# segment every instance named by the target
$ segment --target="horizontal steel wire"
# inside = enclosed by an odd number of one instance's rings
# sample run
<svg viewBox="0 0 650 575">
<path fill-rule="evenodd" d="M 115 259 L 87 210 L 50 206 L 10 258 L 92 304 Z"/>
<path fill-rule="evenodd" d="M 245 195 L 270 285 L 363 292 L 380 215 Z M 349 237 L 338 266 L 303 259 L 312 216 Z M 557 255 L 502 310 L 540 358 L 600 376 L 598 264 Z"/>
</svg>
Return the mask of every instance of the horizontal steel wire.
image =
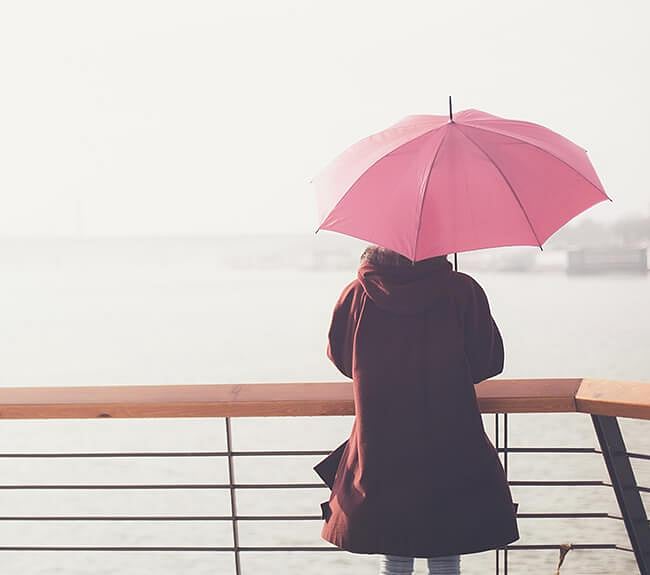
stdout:
<svg viewBox="0 0 650 575">
<path fill-rule="evenodd" d="M 232 486 L 228 484 L 44 484 L 40 485 L 36 484 L 22 485 L 18 484 L 8 485 L 0 485 L 0 490 L 109 490 L 113 489 L 120 490 L 127 490 L 132 489 L 136 490 L 181 489 L 213 489 L 217 490 L 234 488 L 239 489 L 304 489 L 327 488 L 326 484 L 320 483 L 293 483 L 283 484 L 279 483 L 277 484 L 233 484 Z"/>
<path fill-rule="evenodd" d="M 181 551 L 200 552 L 235 552 L 235 547 L 191 546 L 176 547 L 148 546 L 0 546 L 0 551 L 61 551 L 65 552 L 102 551 L 114 552 L 135 551 L 143 552 L 160 551 L 172 551 L 177 552 Z M 246 547 L 238 547 L 239 552 L 281 552 L 292 551 L 315 552 L 344 551 L 336 547 L 316 546 L 272 547 L 263 546 L 259 547 L 250 546 Z M 575 550 L 585 550 L 606 549 L 628 551 L 632 550 L 617 544 L 603 543 L 584 543 L 580 544 L 572 544 L 571 548 Z M 509 550 L 514 551 L 539 550 L 559 550 L 564 544 L 542 544 L 520 545 L 515 544 L 505 547 Z"/>
<path fill-rule="evenodd" d="M 264 489 L 311 489 L 328 488 L 324 483 L 280 483 L 266 484 L 260 483 L 246 484 L 193 484 L 186 484 L 40 484 L 34 484 L 24 485 L 20 484 L 0 485 L 0 490 L 109 490 L 113 489 L 120 490 L 127 490 L 132 489 L 136 490 L 189 489 L 228 489 L 232 488 L 245 490 Z M 610 486 L 612 485 L 600 480 L 513 480 L 508 482 L 512 486 Z M 650 489 L 639 486 L 639 490 L 650 491 Z"/>
<path fill-rule="evenodd" d="M 182 521 L 230 521 L 234 519 L 241 521 L 321 521 L 323 516 L 317 515 L 259 515 L 245 516 L 239 515 L 234 517 L 230 515 L 180 516 L 126 516 L 114 515 L 110 516 L 102 515 L 87 515 L 85 516 L 0 516 L 0 521 L 123 521 L 130 522 L 141 521 L 145 522 L 156 521 L 167 521 L 171 522 Z M 605 512 L 581 513 L 554 512 L 546 513 L 518 513 L 517 517 L 523 519 L 592 518 L 610 518 L 620 520 L 623 518 Z"/>
<path fill-rule="evenodd" d="M 188 457 L 228 457 L 228 451 L 198 451 L 196 452 L 64 452 L 49 453 L 45 452 L 5 453 L 0 453 L 0 458 L 120 458 L 141 457 L 145 458 Z M 277 450 L 263 451 L 257 450 L 255 451 L 233 451 L 232 456 L 237 457 L 291 456 L 313 456 L 328 455 L 332 450 Z M 600 450 L 588 447 L 507 447 L 507 453 L 587 453 L 602 454 Z M 629 453 L 630 457 L 645 459 L 650 459 L 650 455 Z M 498 452 L 505 452 L 506 448 L 500 447 Z"/>
</svg>

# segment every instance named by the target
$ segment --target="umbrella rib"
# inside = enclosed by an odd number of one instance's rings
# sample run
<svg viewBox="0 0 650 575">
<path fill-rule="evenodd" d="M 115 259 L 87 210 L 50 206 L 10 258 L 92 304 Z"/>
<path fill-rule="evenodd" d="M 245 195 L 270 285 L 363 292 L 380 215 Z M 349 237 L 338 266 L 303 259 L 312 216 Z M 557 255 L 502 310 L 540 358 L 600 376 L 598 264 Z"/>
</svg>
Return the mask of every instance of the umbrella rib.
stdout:
<svg viewBox="0 0 650 575">
<path fill-rule="evenodd" d="M 498 164 L 494 160 L 474 139 L 469 136 L 458 126 L 458 128 L 465 138 L 469 140 L 472 144 L 481 151 L 497 170 L 515 198 L 521 210 L 524 215 L 538 246 L 543 249 L 540 241 L 522 202 L 508 179 Z"/>
<path fill-rule="evenodd" d="M 429 166 L 424 185 L 421 189 L 420 200 L 420 207 L 418 215 L 418 221 L 416 230 L 415 241 L 413 256 L 414 263 L 417 256 L 417 250 L 422 219 L 423 206 L 431 174 L 433 170 L 437 158 L 441 148 L 445 141 L 449 131 L 446 131 L 441 140 L 437 148 L 431 163 Z"/>
<path fill-rule="evenodd" d="M 588 179 L 585 175 L 558 156 L 542 147 L 533 143 L 497 129 L 490 129 L 473 125 L 467 122 L 466 126 L 470 128 L 494 134 L 498 134 L 506 138 L 509 138 L 523 144 L 528 145 L 540 151 L 549 155 L 576 173 L 589 184 L 605 195 L 606 198 L 611 200 L 605 191 Z M 537 124 L 526 122 L 521 122 L 535 126 L 540 126 Z M 553 133 L 562 138 L 564 137 L 554 131 Z"/>
<path fill-rule="evenodd" d="M 418 135 L 394 148 L 391 149 L 376 160 L 359 175 L 338 200 L 335 204 L 326 214 L 320 223 L 316 231 L 318 232 L 327 219 L 336 209 L 359 181 L 370 169 L 374 168 L 377 164 L 396 151 L 420 138 L 422 138 L 438 130 L 446 125 L 445 124 L 426 131 Z"/>
</svg>

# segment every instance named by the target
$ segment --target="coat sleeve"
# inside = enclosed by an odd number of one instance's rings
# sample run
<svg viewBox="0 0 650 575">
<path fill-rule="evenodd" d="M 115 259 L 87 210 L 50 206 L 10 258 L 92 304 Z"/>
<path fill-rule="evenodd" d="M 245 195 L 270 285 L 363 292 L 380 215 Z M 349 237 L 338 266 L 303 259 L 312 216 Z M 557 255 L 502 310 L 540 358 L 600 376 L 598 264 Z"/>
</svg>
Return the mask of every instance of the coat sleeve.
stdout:
<svg viewBox="0 0 650 575">
<path fill-rule="evenodd" d="M 355 283 L 353 282 L 344 289 L 335 306 L 329 331 L 328 340 L 327 354 L 329 358 L 342 373 L 349 378 L 352 378 L 353 349 L 354 334 L 356 327 L 356 321 L 354 315 L 353 305 L 355 297 Z"/>
<path fill-rule="evenodd" d="M 504 350 L 502 337 L 491 313 L 487 297 L 484 291 L 478 283 L 472 280 L 469 302 L 464 315 L 464 328 L 465 350 L 469 363 L 474 384 L 477 384 L 502 372 L 504 364 Z"/>
</svg>

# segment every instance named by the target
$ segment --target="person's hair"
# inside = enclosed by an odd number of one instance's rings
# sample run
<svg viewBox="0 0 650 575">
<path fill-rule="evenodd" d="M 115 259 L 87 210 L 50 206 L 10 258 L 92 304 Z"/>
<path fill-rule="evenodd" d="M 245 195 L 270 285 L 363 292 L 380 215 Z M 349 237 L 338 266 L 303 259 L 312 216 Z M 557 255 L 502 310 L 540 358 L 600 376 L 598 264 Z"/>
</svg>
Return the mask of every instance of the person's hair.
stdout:
<svg viewBox="0 0 650 575">
<path fill-rule="evenodd" d="M 411 260 L 392 250 L 375 245 L 371 245 L 365 249 L 360 258 L 362 263 L 366 262 L 377 265 L 395 267 L 420 265 L 425 262 L 429 262 L 439 260 L 446 260 L 447 256 L 443 255 L 419 261 L 415 263 Z"/>
</svg>

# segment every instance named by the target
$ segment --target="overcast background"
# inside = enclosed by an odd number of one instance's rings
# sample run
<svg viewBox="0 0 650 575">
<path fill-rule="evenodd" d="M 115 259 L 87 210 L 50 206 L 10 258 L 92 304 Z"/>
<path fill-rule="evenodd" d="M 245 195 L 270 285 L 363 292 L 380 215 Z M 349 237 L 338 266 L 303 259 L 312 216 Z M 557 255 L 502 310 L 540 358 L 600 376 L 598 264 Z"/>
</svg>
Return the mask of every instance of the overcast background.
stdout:
<svg viewBox="0 0 650 575">
<path fill-rule="evenodd" d="M 583 224 L 554 237 L 556 250 L 490 250 L 475 276 L 485 288 L 506 344 L 506 377 L 591 377 L 599 379 L 650 381 L 648 274 L 581 276 L 566 273 L 566 248 L 597 243 L 640 245 L 649 240 L 650 82 L 649 1 L 435 1 L 177 0 L 0 1 L 0 387 L 335 381 L 343 378 L 325 355 L 332 305 L 354 275 L 363 242 L 351 243 L 336 235 L 269 237 L 265 234 L 309 234 L 316 228 L 316 206 L 308 180 L 348 145 L 413 113 L 447 114 L 447 95 L 453 95 L 456 110 L 473 107 L 498 115 L 542 123 L 586 148 L 611 198 L 579 217 Z M 228 478 L 223 458 L 38 458 L 18 459 L 1 454 L 116 452 L 203 452 L 226 449 L 223 419 L 101 420 L 0 420 L 0 506 L 3 516 L 229 515 L 231 503 L 224 490 L 32 490 L 37 485 L 224 483 Z M 105 546 L 232 545 L 228 522 L 0 521 L 0 546 Z M 229 553 L 34 553 L 2 553 L 2 575 L 144 575 L 208 575 L 233 573 Z M 350 434 L 351 418 L 235 418 L 232 425 L 235 451 L 333 449 Z M 242 553 L 244 573 L 376 574 L 378 558 L 344 553 L 268 553 Z M 590 419 L 574 414 L 509 415 L 510 446 L 596 446 Z M 610 480 L 598 455 L 519 453 L 510 457 L 509 474 L 513 480 Z M 621 521 L 547 519 L 521 521 L 522 544 L 628 543 Z M 618 512 L 614 494 L 600 488 L 513 487 L 521 512 Z M 327 489 L 239 490 L 236 504 L 243 516 L 319 515 Z M 235 476 L 243 483 L 312 483 L 317 456 L 238 458 Z M 241 546 L 323 545 L 320 520 L 287 522 L 240 522 Z M 561 574 L 636 573 L 633 555 L 607 549 L 570 552 Z M 557 562 L 556 550 L 510 553 L 512 573 L 551 574 Z M 650 454 L 650 436 L 640 421 L 623 421 L 629 451 Z M 493 552 L 463 557 L 465 575 L 493 573 Z M 638 463 L 638 484 L 650 486 L 650 467 Z M 470 254 L 460 254 L 460 269 L 473 273 Z M 494 416 L 485 416 L 487 432 L 494 438 Z"/>
<path fill-rule="evenodd" d="M 589 211 L 589 217 L 604 219 L 647 214 L 650 208 L 646 168 L 650 155 L 649 6 L 647 1 L 465 2 L 239 1 L 2 1 L 0 5 L 0 235 L 195 235 L 311 232 L 315 226 L 315 208 L 308 179 L 347 145 L 412 113 L 446 113 L 447 95 L 453 95 L 456 110 L 473 107 L 495 114 L 542 123 L 585 146 L 614 204 L 604 203 Z"/>
</svg>

